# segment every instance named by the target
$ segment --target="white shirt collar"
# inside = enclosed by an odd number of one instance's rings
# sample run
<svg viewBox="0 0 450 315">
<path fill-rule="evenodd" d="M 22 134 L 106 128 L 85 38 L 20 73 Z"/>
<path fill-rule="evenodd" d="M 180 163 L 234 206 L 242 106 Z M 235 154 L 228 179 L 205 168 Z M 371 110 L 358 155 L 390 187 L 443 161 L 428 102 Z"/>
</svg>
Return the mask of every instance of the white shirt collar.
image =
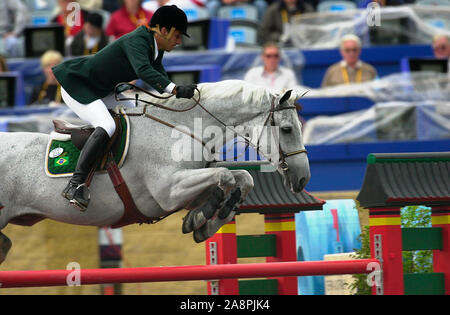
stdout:
<svg viewBox="0 0 450 315">
<path fill-rule="evenodd" d="M 280 74 L 281 72 L 281 66 L 278 66 L 276 70 L 274 71 L 276 72 L 269 73 L 265 71 L 264 66 L 261 66 L 261 70 L 262 76 L 267 75 Z"/>
<path fill-rule="evenodd" d="M 155 38 L 154 37 L 154 42 L 155 52 L 154 56 L 155 56 L 154 60 L 156 60 L 159 54 L 158 46 Z"/>
</svg>

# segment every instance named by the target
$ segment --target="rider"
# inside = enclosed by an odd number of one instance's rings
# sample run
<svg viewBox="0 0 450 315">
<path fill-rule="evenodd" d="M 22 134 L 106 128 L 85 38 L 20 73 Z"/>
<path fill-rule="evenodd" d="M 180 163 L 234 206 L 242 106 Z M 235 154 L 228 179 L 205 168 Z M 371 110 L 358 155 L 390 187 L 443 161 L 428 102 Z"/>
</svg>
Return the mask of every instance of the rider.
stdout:
<svg viewBox="0 0 450 315">
<path fill-rule="evenodd" d="M 68 184 L 61 194 L 80 210 L 85 211 L 90 201 L 88 190 L 85 184 L 86 179 L 95 162 L 103 155 L 107 145 L 115 130 L 115 123 L 107 108 L 117 104 L 109 101 L 116 85 L 122 82 L 129 82 L 139 78 L 147 83 L 160 93 L 165 92 L 175 94 L 177 98 L 192 98 L 196 85 L 176 85 L 170 81 L 161 62 L 165 51 L 169 52 L 177 45 L 181 44 L 183 35 L 190 37 L 187 33 L 187 18 L 184 12 L 175 5 L 161 7 L 155 11 L 149 25 L 141 26 L 134 31 L 123 36 L 94 55 L 69 60 L 53 68 L 54 75 L 62 86 L 61 92 L 64 102 L 83 120 L 90 123 L 95 129 L 81 151 L 75 171 Z"/>
</svg>

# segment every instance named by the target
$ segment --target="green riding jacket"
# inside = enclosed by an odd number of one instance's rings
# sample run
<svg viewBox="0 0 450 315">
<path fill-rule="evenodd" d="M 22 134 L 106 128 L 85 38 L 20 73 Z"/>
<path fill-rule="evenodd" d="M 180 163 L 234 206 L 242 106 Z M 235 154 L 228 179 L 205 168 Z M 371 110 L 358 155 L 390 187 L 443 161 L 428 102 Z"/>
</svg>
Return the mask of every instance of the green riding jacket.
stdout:
<svg viewBox="0 0 450 315">
<path fill-rule="evenodd" d="M 157 59 L 155 61 L 155 46 L 154 33 L 148 30 L 144 25 L 131 32 L 123 36 L 94 55 L 68 60 L 52 68 L 54 74 L 56 78 L 69 95 L 82 104 L 87 104 L 107 96 L 114 91 L 115 86 L 119 83 L 124 82 L 128 82 L 140 78 L 161 93 L 171 82 L 162 64 L 163 51 L 159 51 Z"/>
</svg>

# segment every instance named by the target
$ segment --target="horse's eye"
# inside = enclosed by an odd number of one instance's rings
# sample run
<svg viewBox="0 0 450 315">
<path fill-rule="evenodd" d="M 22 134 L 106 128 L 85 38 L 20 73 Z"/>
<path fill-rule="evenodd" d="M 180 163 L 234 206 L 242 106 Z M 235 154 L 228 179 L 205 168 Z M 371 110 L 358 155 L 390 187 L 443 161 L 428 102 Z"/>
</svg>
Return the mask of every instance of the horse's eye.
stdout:
<svg viewBox="0 0 450 315">
<path fill-rule="evenodd" d="M 286 127 L 281 127 L 281 130 L 285 133 L 290 133 L 292 131 L 292 127 L 290 126 L 284 126 Z"/>
</svg>

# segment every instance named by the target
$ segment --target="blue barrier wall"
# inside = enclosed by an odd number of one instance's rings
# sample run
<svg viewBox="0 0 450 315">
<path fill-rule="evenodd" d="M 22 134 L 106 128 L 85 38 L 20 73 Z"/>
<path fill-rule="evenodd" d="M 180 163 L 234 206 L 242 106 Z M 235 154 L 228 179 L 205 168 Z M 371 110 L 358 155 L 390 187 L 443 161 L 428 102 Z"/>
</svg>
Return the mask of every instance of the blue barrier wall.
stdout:
<svg viewBox="0 0 450 315">
<path fill-rule="evenodd" d="M 362 184 L 366 166 L 366 158 L 369 153 L 420 152 L 445 152 L 449 151 L 450 145 L 450 139 L 444 139 L 442 140 L 418 141 L 382 141 L 370 143 L 360 143 L 307 146 L 309 160 L 311 173 L 311 179 L 305 189 L 310 192 L 319 191 L 336 191 L 359 190 Z"/>
<path fill-rule="evenodd" d="M 298 113 L 305 121 L 313 117 L 320 115 L 335 115 L 349 112 L 359 110 L 370 108 L 374 103 L 373 101 L 367 98 L 361 97 L 318 97 L 314 98 L 303 98 L 298 101 L 302 108 Z"/>
</svg>

